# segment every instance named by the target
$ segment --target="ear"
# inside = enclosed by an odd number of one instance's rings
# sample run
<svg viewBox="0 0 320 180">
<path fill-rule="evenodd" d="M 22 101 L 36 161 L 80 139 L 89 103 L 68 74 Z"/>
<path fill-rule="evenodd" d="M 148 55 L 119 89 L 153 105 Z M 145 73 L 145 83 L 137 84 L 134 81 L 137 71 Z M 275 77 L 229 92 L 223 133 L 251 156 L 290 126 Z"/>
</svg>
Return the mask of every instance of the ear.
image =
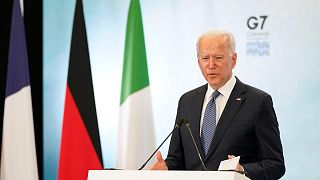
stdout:
<svg viewBox="0 0 320 180">
<path fill-rule="evenodd" d="M 237 59 L 237 53 L 234 53 L 232 57 L 232 67 L 233 69 L 236 65 Z"/>
<path fill-rule="evenodd" d="M 200 65 L 200 58 L 201 57 L 197 56 L 197 59 L 199 67 L 200 67 L 201 63 Z"/>
</svg>

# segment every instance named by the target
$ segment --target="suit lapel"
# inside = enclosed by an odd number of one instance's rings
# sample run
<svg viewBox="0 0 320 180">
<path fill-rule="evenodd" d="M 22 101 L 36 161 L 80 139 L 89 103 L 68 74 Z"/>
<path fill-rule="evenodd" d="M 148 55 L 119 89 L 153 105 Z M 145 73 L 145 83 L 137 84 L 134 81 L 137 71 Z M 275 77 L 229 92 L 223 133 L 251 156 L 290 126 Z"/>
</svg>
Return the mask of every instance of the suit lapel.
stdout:
<svg viewBox="0 0 320 180">
<path fill-rule="evenodd" d="M 201 87 L 197 92 L 198 93 L 195 99 L 194 100 L 194 106 L 192 111 L 192 115 L 191 119 L 192 121 L 190 124 L 193 135 L 194 133 L 196 143 L 199 148 L 200 146 L 199 150 L 202 157 L 203 158 L 204 158 L 204 154 L 200 141 L 200 123 L 202 108 L 204 99 L 207 89 L 207 85 L 205 85 Z"/>
<path fill-rule="evenodd" d="M 245 100 L 245 96 L 242 94 L 245 92 L 244 85 L 238 78 L 234 88 L 231 93 L 226 105 L 217 125 L 213 139 L 207 155 L 205 159 L 206 160 L 213 153 L 224 134 L 233 120 L 235 116 L 242 104 Z"/>
</svg>

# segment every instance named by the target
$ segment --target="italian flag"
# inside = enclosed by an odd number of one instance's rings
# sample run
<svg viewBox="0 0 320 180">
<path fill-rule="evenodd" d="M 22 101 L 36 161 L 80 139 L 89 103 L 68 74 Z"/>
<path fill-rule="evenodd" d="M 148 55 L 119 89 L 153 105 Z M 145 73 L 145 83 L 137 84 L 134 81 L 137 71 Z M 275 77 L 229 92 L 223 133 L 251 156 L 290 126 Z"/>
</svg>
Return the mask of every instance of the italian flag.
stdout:
<svg viewBox="0 0 320 180">
<path fill-rule="evenodd" d="M 137 169 L 145 162 L 155 149 L 155 140 L 150 91 L 146 54 L 143 28 L 140 5 L 138 0 L 131 0 L 129 9 L 126 34 L 124 59 L 121 90 L 120 107 L 120 112 L 117 160 L 117 168 L 126 169 Z M 153 162 L 151 161 L 146 167 L 148 167 Z"/>
</svg>

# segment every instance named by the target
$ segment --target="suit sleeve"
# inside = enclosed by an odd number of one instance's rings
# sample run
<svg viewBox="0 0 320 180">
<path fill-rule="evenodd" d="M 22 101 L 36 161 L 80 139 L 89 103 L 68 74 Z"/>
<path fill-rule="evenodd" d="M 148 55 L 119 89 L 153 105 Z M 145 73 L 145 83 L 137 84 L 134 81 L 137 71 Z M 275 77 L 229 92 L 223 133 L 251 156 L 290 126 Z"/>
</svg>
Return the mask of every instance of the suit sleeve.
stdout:
<svg viewBox="0 0 320 180">
<path fill-rule="evenodd" d="M 181 140 L 180 133 L 180 127 L 173 132 L 170 143 L 168 154 L 166 160 L 166 164 L 169 170 L 185 170 L 184 152 Z M 179 101 L 178 109 L 177 111 L 176 122 L 180 120 L 181 119 L 180 114 L 180 109 L 181 103 L 183 96 L 182 96 Z"/>
<path fill-rule="evenodd" d="M 257 139 L 257 162 L 255 163 L 243 164 L 244 169 L 250 179 L 278 179 L 284 175 L 285 169 L 283 153 L 278 124 L 271 97 L 270 95 L 266 95 L 262 103 L 255 122 L 255 131 Z"/>
</svg>

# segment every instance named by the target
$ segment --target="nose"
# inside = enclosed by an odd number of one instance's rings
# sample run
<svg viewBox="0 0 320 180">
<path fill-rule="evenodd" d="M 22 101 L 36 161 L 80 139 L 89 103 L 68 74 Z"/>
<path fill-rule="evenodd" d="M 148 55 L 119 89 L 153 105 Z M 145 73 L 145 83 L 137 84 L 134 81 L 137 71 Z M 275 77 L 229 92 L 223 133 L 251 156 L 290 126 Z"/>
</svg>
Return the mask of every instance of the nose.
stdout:
<svg viewBox="0 0 320 180">
<path fill-rule="evenodd" d="M 208 63 L 208 67 L 211 69 L 214 69 L 216 66 L 216 61 L 215 60 L 211 58 Z"/>
</svg>

